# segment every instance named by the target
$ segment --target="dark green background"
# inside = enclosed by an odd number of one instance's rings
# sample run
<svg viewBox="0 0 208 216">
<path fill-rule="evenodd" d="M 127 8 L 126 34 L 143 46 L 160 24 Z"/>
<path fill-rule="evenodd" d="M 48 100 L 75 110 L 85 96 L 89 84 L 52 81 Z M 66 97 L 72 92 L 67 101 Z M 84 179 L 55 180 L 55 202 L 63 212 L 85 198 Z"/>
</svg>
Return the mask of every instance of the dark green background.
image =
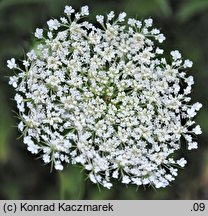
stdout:
<svg viewBox="0 0 208 216">
<path fill-rule="evenodd" d="M 208 0 L 106 0 L 90 0 L 86 1 L 82 0 L 0 0 L 0 199 L 102 199 L 208 199 L 208 105 L 207 98 L 208 94 L 207 90 L 208 82 Z M 7 76 L 12 73 L 6 67 L 6 61 L 12 57 L 19 59 L 23 59 L 25 53 L 34 45 L 34 41 L 33 33 L 37 27 L 46 28 L 46 21 L 52 17 L 60 17 L 66 4 L 74 6 L 77 9 L 86 4 L 90 6 L 91 14 L 90 19 L 95 21 L 95 15 L 100 14 L 105 14 L 112 10 L 118 12 L 123 11 L 127 12 L 129 17 L 136 17 L 141 19 L 149 17 L 153 18 L 156 26 L 160 28 L 167 38 L 163 46 L 168 54 L 170 50 L 179 49 L 185 58 L 189 58 L 194 61 L 194 66 L 189 73 L 195 76 L 195 83 L 194 90 L 192 94 L 193 102 L 199 102 L 203 103 L 203 108 L 197 116 L 196 121 L 202 126 L 203 134 L 198 138 L 199 146 L 199 150 L 189 152 L 185 150 L 185 155 L 188 160 L 188 165 L 184 170 L 180 170 L 179 175 L 176 180 L 172 185 L 164 189 L 155 190 L 152 188 L 137 188 L 133 186 L 126 186 L 116 182 L 115 181 L 113 189 L 109 190 L 102 188 L 100 192 L 97 187 L 86 179 L 86 174 L 78 167 L 68 167 L 60 174 L 54 171 L 50 174 L 50 166 L 44 166 L 41 160 L 37 159 L 27 151 L 21 139 L 17 140 L 19 134 L 15 125 L 17 125 L 17 120 L 11 110 L 16 111 L 15 103 L 11 100 L 15 93 L 12 88 L 7 84 L 8 80 L 5 76 Z"/>
</svg>

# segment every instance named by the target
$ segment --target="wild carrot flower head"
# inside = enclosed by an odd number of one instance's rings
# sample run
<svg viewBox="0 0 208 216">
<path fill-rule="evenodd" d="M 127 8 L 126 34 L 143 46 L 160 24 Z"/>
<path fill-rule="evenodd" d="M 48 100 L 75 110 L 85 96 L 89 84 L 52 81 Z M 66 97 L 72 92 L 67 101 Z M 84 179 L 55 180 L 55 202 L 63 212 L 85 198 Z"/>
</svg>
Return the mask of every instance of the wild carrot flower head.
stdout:
<svg viewBox="0 0 208 216">
<path fill-rule="evenodd" d="M 27 53 L 27 57 L 22 64 L 16 63 L 15 59 L 8 60 L 8 68 L 17 70 L 17 74 L 11 77 L 9 82 L 14 88 L 16 92 L 15 98 L 21 120 L 18 127 L 24 136 L 24 142 L 31 153 L 41 155 L 44 163 L 53 163 L 56 170 L 62 170 L 65 163 L 76 164 L 81 164 L 87 171 L 92 182 L 101 184 L 109 189 L 112 185 L 112 179 L 118 179 L 125 184 L 145 185 L 150 184 L 158 188 L 167 186 L 177 175 L 178 167 L 184 167 L 187 161 L 183 158 L 178 158 L 175 153 L 180 151 L 181 137 L 185 138 L 188 150 L 197 149 L 197 144 L 192 137 L 201 133 L 200 126 L 196 125 L 193 118 L 202 106 L 200 103 L 191 104 L 190 99 L 191 88 L 194 83 L 193 76 L 186 76 L 186 70 L 192 66 L 192 61 L 183 59 L 179 51 L 172 51 L 168 60 L 163 55 L 163 50 L 158 46 L 166 39 L 159 29 L 153 28 L 153 19 L 138 20 L 130 17 L 125 25 L 126 13 L 120 13 L 117 17 L 112 10 L 106 17 L 101 15 L 95 16 L 99 24 L 95 25 L 82 19 L 90 14 L 87 6 L 82 7 L 78 13 L 71 6 L 65 6 L 65 16 L 58 19 L 50 19 L 47 23 L 49 31 L 37 28 L 35 35 L 40 44 L 34 49 Z"/>
</svg>

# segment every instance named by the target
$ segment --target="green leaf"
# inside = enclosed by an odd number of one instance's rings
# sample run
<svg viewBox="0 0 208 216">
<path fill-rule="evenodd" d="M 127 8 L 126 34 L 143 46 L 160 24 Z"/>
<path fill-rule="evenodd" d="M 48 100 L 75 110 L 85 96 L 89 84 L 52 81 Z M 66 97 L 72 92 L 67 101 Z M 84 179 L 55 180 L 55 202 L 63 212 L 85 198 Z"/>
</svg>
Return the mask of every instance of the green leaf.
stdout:
<svg viewBox="0 0 208 216">
<path fill-rule="evenodd" d="M 19 185 L 15 183 L 17 182 L 13 183 L 15 182 L 11 179 L 7 179 L 7 181 L 5 181 L 3 185 L 0 186 L 2 186 L 1 189 L 2 194 L 4 194 L 5 195 L 7 199 L 20 199 L 20 194 L 21 196 L 20 189 L 18 186 Z"/>
<path fill-rule="evenodd" d="M 198 113 L 196 120 L 197 123 L 201 126 L 203 134 L 208 134 L 208 123 L 207 125 L 208 119 L 208 113 L 205 109 L 201 108 L 203 109 Z"/>
<path fill-rule="evenodd" d="M 156 15 L 161 15 L 168 16 L 171 14 L 171 8 L 167 0 L 152 0 L 148 1 L 144 0 L 129 0 L 124 2 L 124 8 L 129 15 L 133 15 L 137 14 L 140 17 L 144 17 Z"/>
<path fill-rule="evenodd" d="M 68 167 L 65 167 L 64 171 L 62 171 L 59 173 L 60 177 L 60 186 L 59 184 L 60 190 L 60 199 L 82 199 L 84 192 L 85 181 L 84 178 L 82 171 L 81 173 L 81 168 L 72 165 Z"/>
<path fill-rule="evenodd" d="M 104 188 L 103 189 L 102 185 L 100 190 L 95 186 L 97 185 L 93 185 L 93 186 L 90 192 L 90 196 L 89 199 L 97 200 L 101 200 L 112 199 L 112 191 L 108 189 Z M 92 184 L 91 181 L 90 184 Z"/>
<path fill-rule="evenodd" d="M 29 4 L 36 4 L 40 3 L 43 4 L 47 4 L 48 8 L 53 11 L 57 12 L 60 6 L 61 7 L 62 7 L 68 3 L 70 1 L 64 0 L 60 1 L 48 0 L 4 0 L 0 1 L 0 10 L 5 9 L 12 6 L 24 5 Z"/>
<path fill-rule="evenodd" d="M 179 19 L 179 20 L 183 21 L 187 21 L 188 20 L 197 14 L 198 14 L 208 9 L 208 1 L 206 0 L 190 0 L 192 1 L 187 1 L 187 3 L 182 6 L 177 15 Z"/>
<path fill-rule="evenodd" d="M 5 9 L 12 6 L 24 4 L 28 4 L 41 3 L 45 1 L 46 0 L 17 0 L 19 1 L 15 0 L 2 0 L 0 3 L 0 10 Z"/>
<path fill-rule="evenodd" d="M 5 162 L 8 157 L 9 147 L 9 139 L 10 135 L 12 132 L 11 123 L 12 125 L 10 115 L 9 108 L 6 104 L 4 100 L 3 94 L 1 90 L 0 92 L 0 99 L 1 103 L 0 108 L 0 162 Z"/>
<path fill-rule="evenodd" d="M 173 13 L 172 12 L 171 7 L 169 1 L 165 0 L 155 0 L 158 4 L 160 6 L 161 10 L 164 14 L 164 15 L 169 16 Z"/>
</svg>

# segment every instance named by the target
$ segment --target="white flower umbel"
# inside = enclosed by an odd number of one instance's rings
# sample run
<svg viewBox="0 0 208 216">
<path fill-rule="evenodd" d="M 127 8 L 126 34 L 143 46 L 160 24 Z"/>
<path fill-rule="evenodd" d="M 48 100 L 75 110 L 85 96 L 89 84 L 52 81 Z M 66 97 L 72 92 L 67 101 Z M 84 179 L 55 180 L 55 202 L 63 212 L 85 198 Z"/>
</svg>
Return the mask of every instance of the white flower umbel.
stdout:
<svg viewBox="0 0 208 216">
<path fill-rule="evenodd" d="M 41 29 L 37 28 L 35 33 L 35 37 L 39 39 L 41 39 L 43 36 L 43 29 Z"/>
<path fill-rule="evenodd" d="M 120 13 L 116 18 L 113 10 L 105 17 L 101 15 L 96 16 L 97 21 L 102 25 L 96 25 L 80 19 L 89 14 L 88 6 L 83 6 L 78 14 L 71 6 L 66 6 L 64 11 L 67 16 L 56 19 L 52 19 L 47 22 L 49 30 L 36 29 L 35 36 L 40 39 L 37 48 L 27 53 L 27 57 L 21 65 L 17 65 L 14 58 L 7 61 L 9 68 L 18 71 L 17 75 L 11 77 L 9 83 L 15 88 L 16 94 L 15 98 L 20 115 L 19 129 L 24 136 L 24 142 L 31 153 L 41 155 L 44 163 L 52 163 L 57 170 L 63 170 L 66 163 L 81 164 L 87 171 L 92 182 L 101 184 L 108 189 L 112 186 L 112 179 L 117 179 L 126 184 L 146 185 L 150 184 L 157 188 L 166 186 L 175 179 L 179 167 L 185 167 L 186 159 L 176 157 L 175 152 L 179 151 L 182 136 L 187 140 L 187 150 L 196 149 L 199 145 L 191 138 L 201 133 L 201 128 L 194 123 L 193 118 L 202 106 L 200 103 L 191 104 L 189 95 L 194 81 L 192 76 L 186 76 L 185 69 L 192 67 L 192 61 L 183 59 L 179 51 L 171 51 L 172 63 L 164 58 L 162 49 L 158 46 L 166 37 L 157 29 L 152 27 L 153 23 L 152 19 L 139 20 L 131 18 L 124 25 L 126 13 Z"/>
<path fill-rule="evenodd" d="M 11 60 L 7 60 L 7 67 L 11 69 L 15 69 L 17 67 L 16 62 L 16 61 L 13 57 Z"/>
</svg>

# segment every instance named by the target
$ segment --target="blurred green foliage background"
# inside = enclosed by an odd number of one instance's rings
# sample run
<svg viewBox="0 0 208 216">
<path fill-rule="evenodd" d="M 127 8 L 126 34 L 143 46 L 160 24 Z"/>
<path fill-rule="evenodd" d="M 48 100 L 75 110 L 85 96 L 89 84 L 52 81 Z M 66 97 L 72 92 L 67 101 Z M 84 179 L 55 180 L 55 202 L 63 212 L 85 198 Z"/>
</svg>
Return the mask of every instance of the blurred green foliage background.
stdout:
<svg viewBox="0 0 208 216">
<path fill-rule="evenodd" d="M 207 99 L 208 95 L 208 9 L 208 0 L 102 0 L 11 0 L 0 0 L 0 199 L 116 199 L 208 199 L 208 103 Z M 115 182 L 113 189 L 109 190 L 101 188 L 100 192 L 97 187 L 86 179 L 86 173 L 82 172 L 80 167 L 68 167 L 63 173 L 58 173 L 54 171 L 50 174 L 50 166 L 44 166 L 42 161 L 38 160 L 27 151 L 21 139 L 17 140 L 19 134 L 15 125 L 17 125 L 17 120 L 14 116 L 12 110 L 16 111 L 15 103 L 11 99 L 14 95 L 13 89 L 7 84 L 8 80 L 7 76 L 11 73 L 6 67 L 6 60 L 12 57 L 19 59 L 24 58 L 24 54 L 31 48 L 34 43 L 33 33 L 37 27 L 46 27 L 46 21 L 52 17 L 59 17 L 63 12 L 64 6 L 68 4 L 77 9 L 86 4 L 90 6 L 91 14 L 90 19 L 95 20 L 95 14 L 105 14 L 112 10 L 118 12 L 123 11 L 127 12 L 129 17 L 136 17 L 141 19 L 149 17 L 154 18 L 155 25 L 160 28 L 167 38 L 163 46 L 167 53 L 171 50 L 177 49 L 181 51 L 183 56 L 194 61 L 194 67 L 189 73 L 195 76 L 195 86 L 192 94 L 193 102 L 199 101 L 203 104 L 203 108 L 198 115 L 196 120 L 201 125 L 203 133 L 198 139 L 199 145 L 199 150 L 190 152 L 186 151 L 185 155 L 188 160 L 188 164 L 186 168 L 180 171 L 176 181 L 170 186 L 164 189 L 155 190 L 151 187 L 147 188 L 137 188 L 133 186 L 126 186 Z"/>
</svg>

